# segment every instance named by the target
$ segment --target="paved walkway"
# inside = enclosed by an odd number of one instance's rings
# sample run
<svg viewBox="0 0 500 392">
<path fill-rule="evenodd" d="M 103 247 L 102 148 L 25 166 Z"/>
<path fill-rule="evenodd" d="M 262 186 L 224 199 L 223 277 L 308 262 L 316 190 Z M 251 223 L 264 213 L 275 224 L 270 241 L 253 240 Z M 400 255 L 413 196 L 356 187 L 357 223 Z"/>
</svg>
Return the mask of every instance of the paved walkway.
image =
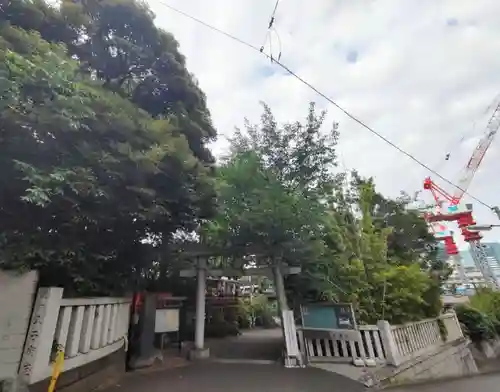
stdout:
<svg viewBox="0 0 500 392">
<path fill-rule="evenodd" d="M 351 375 L 351 378 L 332 372 L 331 366 L 325 366 L 329 371 L 320 368 L 286 369 L 280 364 L 272 363 L 279 359 L 283 345 L 283 339 L 281 329 L 268 330 L 259 329 L 244 332 L 241 336 L 222 339 L 211 339 L 206 342 L 211 351 L 212 361 L 193 363 L 181 368 L 166 370 L 150 370 L 126 374 L 120 384 L 106 390 L 106 392 L 216 392 L 352 392 L 361 392 L 367 389 L 357 381 L 359 374 Z M 394 392 L 500 392 L 500 373 L 467 378 L 453 381 L 391 389 Z M 268 364 L 256 364 L 254 360 L 261 361 Z M 342 371 L 339 364 L 334 371 Z"/>
<path fill-rule="evenodd" d="M 233 360 L 268 361 L 274 362 L 279 360 L 284 346 L 283 334 L 281 328 L 275 329 L 258 329 L 245 331 L 239 336 L 233 337 L 229 337 L 222 339 L 207 339 L 206 346 L 210 348 L 210 354 L 212 358 Z"/>
<path fill-rule="evenodd" d="M 206 362 L 191 365 L 183 368 L 143 373 L 130 373 L 122 380 L 121 384 L 105 390 L 105 392 L 196 392 L 200 391 L 207 392 L 351 392 L 362 392 L 366 390 L 361 384 L 342 376 L 316 368 L 296 369 L 287 369 L 279 365 L 259 365 L 233 364 Z M 430 385 L 420 385 L 389 389 L 394 392 L 498 392 L 500 388 L 500 374 L 479 376 L 447 382 L 440 382 Z"/>
<path fill-rule="evenodd" d="M 287 369 L 280 365 L 255 365 L 218 363 L 209 362 L 195 364 L 182 368 L 167 371 L 143 374 L 132 374 L 124 378 L 119 385 L 106 390 L 106 392 L 200 392 L 302 392 L 361 392 L 366 390 L 361 384 L 342 376 L 319 369 L 312 368 L 300 369 Z"/>
</svg>

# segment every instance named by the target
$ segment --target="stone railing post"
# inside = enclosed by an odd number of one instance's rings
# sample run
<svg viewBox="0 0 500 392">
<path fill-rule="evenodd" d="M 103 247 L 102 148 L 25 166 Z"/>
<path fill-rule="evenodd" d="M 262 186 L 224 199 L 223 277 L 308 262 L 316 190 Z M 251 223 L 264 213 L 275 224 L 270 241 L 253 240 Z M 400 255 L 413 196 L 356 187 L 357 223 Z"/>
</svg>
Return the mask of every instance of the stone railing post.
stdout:
<svg viewBox="0 0 500 392">
<path fill-rule="evenodd" d="M 57 325 L 59 310 L 63 292 L 62 288 L 39 288 L 31 318 L 19 372 L 21 379 L 28 384 L 38 381 L 46 377 L 45 372 L 49 365 L 55 331 Z"/>
<path fill-rule="evenodd" d="M 455 323 L 457 327 L 458 335 L 459 338 L 463 338 L 464 336 L 462 328 L 459 319 L 458 321 L 458 317 L 455 311 L 453 309 L 453 318 Z"/>
<path fill-rule="evenodd" d="M 301 354 L 303 364 L 307 364 L 308 360 L 308 357 L 306 348 L 306 344 L 303 331 L 300 327 L 297 330 L 297 339 L 299 350 Z"/>
<path fill-rule="evenodd" d="M 377 321 L 377 326 L 379 329 L 383 347 L 386 355 L 387 364 L 398 366 L 401 362 L 401 358 L 395 341 L 392 332 L 391 326 L 388 321 L 384 320 Z"/>
</svg>

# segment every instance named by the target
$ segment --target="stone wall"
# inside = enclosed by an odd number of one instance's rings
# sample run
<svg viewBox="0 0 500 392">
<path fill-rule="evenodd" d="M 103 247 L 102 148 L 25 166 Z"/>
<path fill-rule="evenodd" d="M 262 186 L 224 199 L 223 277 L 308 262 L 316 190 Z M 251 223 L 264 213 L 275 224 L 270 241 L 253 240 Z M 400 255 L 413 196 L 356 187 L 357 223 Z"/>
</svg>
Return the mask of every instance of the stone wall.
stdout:
<svg viewBox="0 0 500 392">
<path fill-rule="evenodd" d="M 488 360 L 493 359 L 500 358 L 500 337 L 497 338 L 479 342 L 480 343 L 471 344 L 470 348 L 474 356 L 478 360 Z"/>
<path fill-rule="evenodd" d="M 115 385 L 125 373 L 125 351 L 121 349 L 105 357 L 77 368 L 72 369 L 61 374 L 57 382 L 57 392 L 89 392 L 99 388 Z M 29 386 L 29 392 L 46 392 L 50 381 L 50 377 Z"/>
<path fill-rule="evenodd" d="M 23 350 L 25 340 L 31 314 L 34 297 L 38 279 L 37 273 L 33 271 L 28 273 L 20 274 L 12 272 L 0 271 L 0 381 L 16 377 Z"/>
<path fill-rule="evenodd" d="M 494 372 L 498 372 L 500 369 L 500 338 L 498 337 L 495 339 L 490 339 L 490 340 L 473 343 L 470 344 L 469 347 L 476 362 L 480 372 L 485 373 Z"/>
<path fill-rule="evenodd" d="M 469 341 L 465 339 L 461 339 L 447 344 L 434 352 L 428 353 L 424 356 L 414 358 L 404 363 L 397 367 L 386 367 L 376 372 L 371 376 L 374 378 L 373 382 L 382 386 L 395 385 L 425 381 L 435 379 L 452 378 L 470 375 L 478 373 L 478 369 L 469 347 Z"/>
</svg>

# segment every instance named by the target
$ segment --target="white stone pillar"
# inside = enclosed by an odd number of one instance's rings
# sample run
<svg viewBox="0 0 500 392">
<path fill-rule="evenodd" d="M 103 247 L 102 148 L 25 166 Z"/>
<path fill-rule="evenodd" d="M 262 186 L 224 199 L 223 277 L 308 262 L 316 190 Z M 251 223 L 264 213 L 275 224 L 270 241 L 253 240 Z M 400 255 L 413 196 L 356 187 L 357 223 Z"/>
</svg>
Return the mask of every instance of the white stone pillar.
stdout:
<svg viewBox="0 0 500 392">
<path fill-rule="evenodd" d="M 377 326 L 379 329 L 383 347 L 386 354 L 386 358 L 387 364 L 398 366 L 401 362 L 401 360 L 397 346 L 392 333 L 391 326 L 388 321 L 382 320 L 377 322 Z"/>
<path fill-rule="evenodd" d="M 196 305 L 195 328 L 195 348 L 200 351 L 204 349 L 204 341 L 205 319 L 205 312 L 206 290 L 206 277 L 207 267 L 205 258 L 199 257 L 197 263 L 197 282 Z"/>
<path fill-rule="evenodd" d="M 277 265 L 273 266 L 273 272 L 275 284 L 276 294 L 278 302 L 279 310 L 281 317 L 283 311 L 289 310 L 286 295 L 284 284 L 284 279 L 280 263 Z"/>
<path fill-rule="evenodd" d="M 50 369 L 50 357 L 57 324 L 63 289 L 51 287 L 52 288 L 40 288 L 38 291 L 31 319 L 20 368 L 20 376 L 27 384 L 31 384 L 46 378 Z"/>
</svg>

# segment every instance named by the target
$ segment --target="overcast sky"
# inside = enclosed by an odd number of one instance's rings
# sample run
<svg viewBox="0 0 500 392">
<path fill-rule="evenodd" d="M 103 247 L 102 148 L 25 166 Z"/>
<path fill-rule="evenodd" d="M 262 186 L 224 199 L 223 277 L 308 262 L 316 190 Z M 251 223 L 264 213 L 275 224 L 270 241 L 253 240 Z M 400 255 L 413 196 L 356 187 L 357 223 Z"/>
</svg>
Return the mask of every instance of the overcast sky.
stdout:
<svg viewBox="0 0 500 392">
<path fill-rule="evenodd" d="M 455 182 L 484 129 L 487 116 L 492 112 L 491 104 L 500 92 L 500 0 L 331 0 L 280 0 L 274 26 L 281 40 L 282 62 L 386 137 Z M 157 17 L 157 25 L 173 33 L 180 44 L 181 51 L 187 58 L 188 69 L 195 74 L 207 96 L 214 123 L 220 135 L 212 150 L 218 156 L 227 148 L 223 135 L 231 135 L 235 126 L 242 126 L 244 116 L 257 123 L 261 111 L 259 100 L 270 104 L 279 121 L 295 121 L 305 117 L 308 101 L 316 101 L 319 107 L 328 110 L 328 127 L 334 120 L 340 123 L 340 152 L 347 169 L 356 168 L 362 175 L 374 177 L 379 190 L 389 196 L 395 196 L 403 189 L 411 193 L 421 188 L 426 171 L 358 125 L 308 88 L 257 53 L 168 9 L 158 0 L 148 0 Z M 259 47 L 264 43 L 268 22 L 276 0 L 165 0 L 165 2 Z M 474 195 L 491 205 L 500 205 L 500 183 L 498 176 L 500 136 L 489 151 L 469 190 Z M 475 203 L 477 223 L 500 223 L 488 209 Z M 274 33 L 271 38 L 273 52 L 277 56 L 279 43 Z M 486 239 L 496 241 L 500 236 L 500 230 L 487 233 Z M 447 163 L 444 158 L 449 151 L 452 155 Z"/>
</svg>

